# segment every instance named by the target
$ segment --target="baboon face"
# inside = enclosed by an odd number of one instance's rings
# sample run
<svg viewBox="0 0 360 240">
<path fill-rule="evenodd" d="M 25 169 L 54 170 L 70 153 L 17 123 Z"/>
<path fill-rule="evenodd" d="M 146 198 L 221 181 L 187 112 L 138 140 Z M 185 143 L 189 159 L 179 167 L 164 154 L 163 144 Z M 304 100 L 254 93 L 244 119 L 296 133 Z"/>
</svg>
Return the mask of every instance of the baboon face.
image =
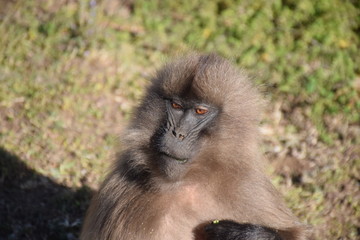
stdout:
<svg viewBox="0 0 360 240">
<path fill-rule="evenodd" d="M 137 119 L 145 129 L 149 130 L 150 145 L 149 152 L 151 156 L 149 161 L 167 177 L 171 179 L 177 179 L 183 175 L 192 163 L 196 161 L 196 157 L 201 155 L 206 149 L 211 150 L 207 140 L 215 139 L 219 132 L 226 130 L 232 135 L 236 132 L 241 132 L 244 139 L 247 132 L 251 132 L 249 125 L 255 127 L 257 120 L 257 104 L 251 104 L 257 101 L 258 96 L 242 75 L 227 61 L 214 55 L 188 57 L 168 65 L 158 72 L 141 106 L 146 109 L 139 114 Z"/>
<path fill-rule="evenodd" d="M 166 116 L 161 125 L 152 138 L 153 147 L 155 150 L 158 157 L 161 168 L 169 178 L 178 178 L 181 172 L 199 151 L 203 139 L 207 129 L 214 121 L 219 112 L 218 108 L 209 104 L 204 103 L 200 101 L 184 99 L 178 97 L 174 97 L 170 99 L 164 99 L 166 108 Z"/>
</svg>

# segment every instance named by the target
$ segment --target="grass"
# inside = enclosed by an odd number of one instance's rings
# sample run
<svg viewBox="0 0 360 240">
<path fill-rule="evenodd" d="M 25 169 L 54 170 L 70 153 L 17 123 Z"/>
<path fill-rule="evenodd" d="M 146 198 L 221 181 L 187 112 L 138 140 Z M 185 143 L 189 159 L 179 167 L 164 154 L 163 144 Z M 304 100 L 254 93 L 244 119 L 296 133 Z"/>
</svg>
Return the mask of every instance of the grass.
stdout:
<svg viewBox="0 0 360 240">
<path fill-rule="evenodd" d="M 360 167 L 359 139 L 360 105 L 360 6 L 357 1 L 323 0 L 284 1 L 276 0 L 241 1 L 219 0 L 206 2 L 197 0 L 185 1 L 125 1 L 121 4 L 114 0 L 100 1 L 10 1 L 2 0 L 0 14 L 0 147 L 20 161 L 37 174 L 71 190 L 85 187 L 96 188 L 104 175 L 117 145 L 118 134 L 125 125 L 151 74 L 170 57 L 192 50 L 208 52 L 213 51 L 230 58 L 240 66 L 246 68 L 263 87 L 269 98 L 271 106 L 280 106 L 278 112 L 281 117 L 280 121 L 270 112 L 265 117 L 265 124 L 275 131 L 265 143 L 265 152 L 275 166 L 277 157 L 285 160 L 296 157 L 303 167 L 300 173 L 288 173 L 274 167 L 274 181 L 286 197 L 290 206 L 305 221 L 316 226 L 315 239 L 354 239 L 358 237 L 360 225 L 359 193 L 358 186 Z M 2 164 L 0 182 L 5 188 L 10 187 L 11 177 L 18 168 Z M 15 240 L 24 229 L 13 222 L 0 235 L 11 233 Z M 78 228 L 62 228 L 64 235 L 61 239 L 70 239 L 78 234 Z M 282 152 L 276 153 L 272 150 L 274 145 L 282 147 Z M 298 151 L 304 151 L 305 157 L 291 156 Z M 40 235 L 33 233 L 27 237 L 33 239 Z M 307 141 L 314 136 L 316 145 Z M 14 229 L 18 229 L 18 235 L 14 234 Z"/>
</svg>

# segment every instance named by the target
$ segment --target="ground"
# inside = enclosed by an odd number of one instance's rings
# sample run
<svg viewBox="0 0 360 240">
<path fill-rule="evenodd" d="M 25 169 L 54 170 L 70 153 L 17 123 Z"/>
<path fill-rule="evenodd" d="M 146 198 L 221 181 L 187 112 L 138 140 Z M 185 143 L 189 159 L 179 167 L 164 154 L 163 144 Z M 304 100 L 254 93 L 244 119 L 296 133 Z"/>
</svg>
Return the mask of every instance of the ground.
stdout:
<svg viewBox="0 0 360 240">
<path fill-rule="evenodd" d="M 172 57 L 193 50 L 204 52 L 216 52 L 230 59 L 240 67 L 244 68 L 259 86 L 267 102 L 263 120 L 260 127 L 263 139 L 261 144 L 269 174 L 293 211 L 302 221 L 313 226 L 315 239 L 358 239 L 360 235 L 360 108 L 360 7 L 357 1 L 324 0 L 282 1 L 249 0 L 235 1 L 220 0 L 205 2 L 195 0 L 184 1 L 181 5 L 175 1 L 118 1 L 112 0 L 94 1 L 20 1 L 0 0 L 0 224 L 0 239 L 76 239 L 91 196 L 103 179 L 116 151 L 121 145 L 121 132 L 126 126 L 133 108 L 137 103 L 155 70 Z"/>
</svg>

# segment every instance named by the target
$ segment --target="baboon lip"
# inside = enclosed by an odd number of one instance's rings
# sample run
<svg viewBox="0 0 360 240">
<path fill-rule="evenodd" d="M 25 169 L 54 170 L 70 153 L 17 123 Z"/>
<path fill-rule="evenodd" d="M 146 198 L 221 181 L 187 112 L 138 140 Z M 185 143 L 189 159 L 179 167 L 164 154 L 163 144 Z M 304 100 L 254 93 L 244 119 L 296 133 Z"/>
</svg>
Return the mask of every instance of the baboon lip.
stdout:
<svg viewBox="0 0 360 240">
<path fill-rule="evenodd" d="M 178 158 L 168 153 L 164 152 L 160 152 L 161 154 L 166 156 L 167 157 L 177 161 L 178 162 L 182 163 L 186 163 L 188 160 L 187 158 L 181 159 L 182 158 Z"/>
</svg>

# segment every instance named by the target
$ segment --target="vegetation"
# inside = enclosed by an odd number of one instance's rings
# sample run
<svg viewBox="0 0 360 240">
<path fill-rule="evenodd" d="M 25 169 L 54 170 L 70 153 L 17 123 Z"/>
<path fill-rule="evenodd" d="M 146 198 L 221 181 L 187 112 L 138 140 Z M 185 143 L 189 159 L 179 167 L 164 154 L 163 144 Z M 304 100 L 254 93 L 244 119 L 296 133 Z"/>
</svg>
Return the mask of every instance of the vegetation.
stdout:
<svg viewBox="0 0 360 240">
<path fill-rule="evenodd" d="M 270 103 L 261 128 L 264 135 L 264 151 L 272 166 L 274 182 L 286 197 L 289 205 L 303 221 L 315 226 L 314 239 L 358 239 L 360 232 L 360 57 L 360 2 L 355 0 L 302 0 L 216 0 L 210 1 L 132 0 L 36 1 L 17 1 L 1 0 L 0 5 L 0 239 L 76 239 L 92 188 L 96 188 L 105 174 L 119 141 L 118 136 L 153 72 L 170 57 L 190 51 L 215 52 L 231 59 L 250 73 L 262 87 Z"/>
</svg>

